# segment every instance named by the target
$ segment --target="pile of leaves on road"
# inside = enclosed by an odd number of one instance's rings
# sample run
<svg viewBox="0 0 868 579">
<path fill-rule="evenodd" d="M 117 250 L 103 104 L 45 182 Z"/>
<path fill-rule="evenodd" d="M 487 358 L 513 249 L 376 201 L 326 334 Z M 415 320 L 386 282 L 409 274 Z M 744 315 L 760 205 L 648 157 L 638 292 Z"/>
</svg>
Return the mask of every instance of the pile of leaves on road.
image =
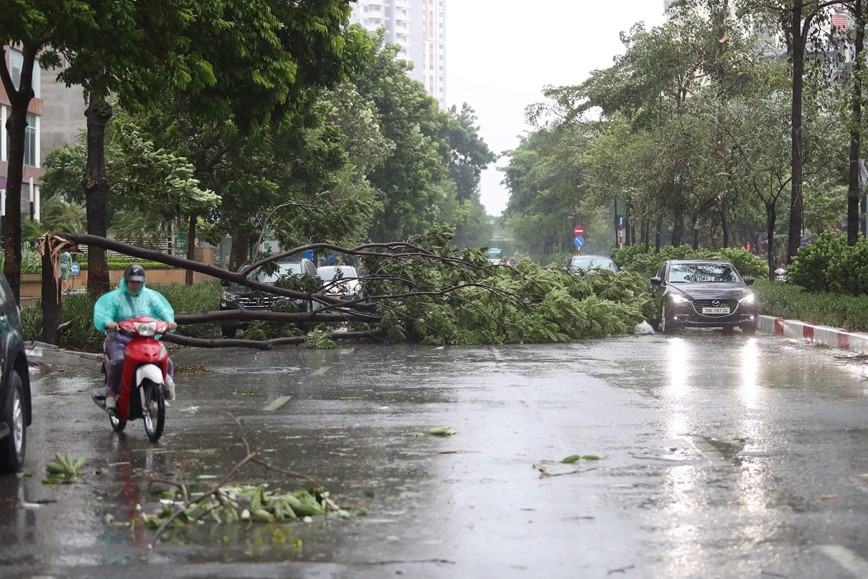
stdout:
<svg viewBox="0 0 868 579">
<path fill-rule="evenodd" d="M 54 461 L 47 463 L 46 468 L 47 476 L 42 479 L 43 484 L 53 484 L 72 483 L 78 481 L 80 469 L 86 464 L 86 459 L 82 457 L 76 459 L 71 453 L 58 453 L 54 454 Z"/>
<path fill-rule="evenodd" d="M 150 529 L 174 528 L 194 524 L 213 524 L 252 523 L 256 522 L 273 523 L 299 521 L 311 521 L 312 517 L 333 515 L 340 517 L 350 517 L 350 511 L 340 508 L 329 496 L 328 492 L 319 487 L 288 492 L 269 489 L 267 484 L 257 485 L 232 484 L 222 486 L 209 492 L 190 496 L 185 500 L 182 493 L 160 491 L 155 494 L 163 506 L 156 514 L 150 514 L 140 511 L 138 516 L 129 523 L 132 527 L 142 522 Z"/>
</svg>

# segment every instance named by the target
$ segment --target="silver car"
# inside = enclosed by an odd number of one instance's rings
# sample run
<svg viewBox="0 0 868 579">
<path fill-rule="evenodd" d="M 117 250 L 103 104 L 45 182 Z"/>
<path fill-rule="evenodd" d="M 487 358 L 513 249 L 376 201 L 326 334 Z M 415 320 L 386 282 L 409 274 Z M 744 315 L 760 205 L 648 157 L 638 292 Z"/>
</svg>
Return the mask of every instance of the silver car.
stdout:
<svg viewBox="0 0 868 579">
<path fill-rule="evenodd" d="M 620 271 L 617 265 L 609 256 L 593 255 L 577 255 L 571 257 L 570 261 L 566 269 L 573 273 L 587 273 L 596 270 L 607 270 L 615 272 Z"/>
<path fill-rule="evenodd" d="M 323 289 L 323 293 L 327 296 L 343 300 L 350 300 L 359 299 L 362 295 L 362 285 L 358 274 L 356 270 L 353 266 L 341 265 L 323 266 L 317 268 L 317 275 L 324 282 Z"/>
</svg>

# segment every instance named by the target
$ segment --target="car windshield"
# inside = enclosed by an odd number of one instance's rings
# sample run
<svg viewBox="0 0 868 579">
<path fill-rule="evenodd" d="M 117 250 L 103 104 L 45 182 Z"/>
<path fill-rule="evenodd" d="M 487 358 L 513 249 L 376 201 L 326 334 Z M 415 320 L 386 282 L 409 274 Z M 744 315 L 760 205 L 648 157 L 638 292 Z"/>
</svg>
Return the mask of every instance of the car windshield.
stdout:
<svg viewBox="0 0 868 579">
<path fill-rule="evenodd" d="M 608 258 L 586 256 L 588 257 L 573 257 L 571 261 L 571 268 L 575 270 L 583 270 L 587 271 L 593 269 L 608 269 L 616 272 L 616 267 L 613 261 Z"/>
<path fill-rule="evenodd" d="M 302 266 L 300 262 L 283 262 L 277 264 L 279 268 L 270 274 L 260 269 L 255 275 L 254 280 L 259 282 L 272 284 L 282 277 L 289 275 L 302 275 Z"/>
<path fill-rule="evenodd" d="M 669 282 L 674 283 L 737 283 L 742 281 L 738 273 L 731 264 L 719 263 L 699 263 L 695 264 L 673 264 L 669 273 Z"/>
<path fill-rule="evenodd" d="M 324 266 L 317 268 L 317 273 L 320 278 L 325 281 L 330 281 L 339 277 L 343 279 L 349 279 L 358 277 L 354 267 L 350 266 Z"/>
</svg>

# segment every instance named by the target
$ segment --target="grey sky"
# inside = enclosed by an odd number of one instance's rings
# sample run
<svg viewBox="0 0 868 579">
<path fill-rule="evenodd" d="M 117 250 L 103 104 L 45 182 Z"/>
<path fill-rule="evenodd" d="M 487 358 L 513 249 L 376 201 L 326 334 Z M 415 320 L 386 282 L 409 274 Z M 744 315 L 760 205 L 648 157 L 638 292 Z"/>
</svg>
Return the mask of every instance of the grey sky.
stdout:
<svg viewBox="0 0 868 579">
<path fill-rule="evenodd" d="M 542 87 L 576 84 L 586 79 L 592 70 L 606 68 L 624 49 L 618 35 L 643 20 L 648 28 L 663 23 L 663 0 L 536 0 L 532 2 L 516 2 L 500 0 L 450 0 L 446 6 L 447 104 L 460 106 L 466 101 L 476 112 L 482 137 L 496 155 L 516 147 L 522 134 L 532 128 L 524 120 L 524 107 L 542 100 Z M 501 184 L 502 174 L 493 168 L 482 174 L 481 199 L 489 214 L 498 215 L 505 209 L 509 195 Z"/>
</svg>

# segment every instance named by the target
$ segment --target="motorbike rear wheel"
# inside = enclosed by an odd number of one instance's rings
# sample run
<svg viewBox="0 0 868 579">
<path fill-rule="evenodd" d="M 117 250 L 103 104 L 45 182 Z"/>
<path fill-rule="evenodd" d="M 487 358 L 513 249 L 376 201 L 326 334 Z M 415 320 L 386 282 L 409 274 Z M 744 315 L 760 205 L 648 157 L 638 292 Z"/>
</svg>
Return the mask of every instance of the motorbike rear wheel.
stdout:
<svg viewBox="0 0 868 579">
<path fill-rule="evenodd" d="M 159 440 L 163 432 L 165 423 L 165 403 L 162 384 L 157 384 L 149 380 L 145 380 L 142 386 L 145 404 L 142 410 L 142 415 L 146 433 L 150 441 L 155 443 Z"/>
</svg>

